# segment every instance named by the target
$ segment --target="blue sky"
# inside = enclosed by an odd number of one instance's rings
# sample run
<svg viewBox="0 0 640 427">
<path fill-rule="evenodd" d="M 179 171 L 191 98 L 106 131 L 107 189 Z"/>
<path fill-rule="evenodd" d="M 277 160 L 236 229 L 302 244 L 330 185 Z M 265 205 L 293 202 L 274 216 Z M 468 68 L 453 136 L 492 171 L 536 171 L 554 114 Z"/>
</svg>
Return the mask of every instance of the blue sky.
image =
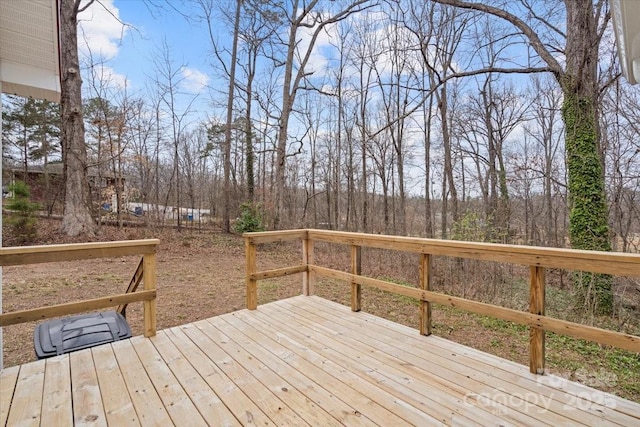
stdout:
<svg viewBox="0 0 640 427">
<path fill-rule="evenodd" d="M 153 61 L 154 53 L 159 51 L 164 39 L 169 47 L 175 67 L 181 67 L 180 73 L 183 79 L 180 90 L 192 94 L 207 92 L 206 86 L 211 85 L 211 76 L 213 72 L 210 55 L 210 41 L 203 25 L 191 25 L 185 18 L 169 8 L 162 10 L 154 8 L 142 0 L 96 0 L 87 11 L 81 15 L 79 38 L 80 53 L 86 59 L 90 51 L 96 63 L 98 58 L 102 58 L 105 72 L 118 85 L 126 85 L 128 92 L 135 93 L 142 92 L 156 69 Z M 127 24 L 123 26 L 119 20 Z"/>
</svg>

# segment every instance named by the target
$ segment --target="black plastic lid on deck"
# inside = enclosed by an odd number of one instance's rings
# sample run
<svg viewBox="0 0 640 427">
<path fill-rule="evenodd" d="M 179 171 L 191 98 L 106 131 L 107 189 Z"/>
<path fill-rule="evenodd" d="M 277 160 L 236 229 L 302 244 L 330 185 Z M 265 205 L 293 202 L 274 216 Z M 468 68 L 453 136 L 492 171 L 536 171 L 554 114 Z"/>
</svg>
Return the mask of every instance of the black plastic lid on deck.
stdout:
<svg viewBox="0 0 640 427">
<path fill-rule="evenodd" d="M 101 312 L 52 320 L 38 325 L 34 332 L 34 344 L 36 356 L 40 359 L 71 352 L 131 337 L 131 330 L 126 320 L 121 314 L 114 312 Z"/>
</svg>

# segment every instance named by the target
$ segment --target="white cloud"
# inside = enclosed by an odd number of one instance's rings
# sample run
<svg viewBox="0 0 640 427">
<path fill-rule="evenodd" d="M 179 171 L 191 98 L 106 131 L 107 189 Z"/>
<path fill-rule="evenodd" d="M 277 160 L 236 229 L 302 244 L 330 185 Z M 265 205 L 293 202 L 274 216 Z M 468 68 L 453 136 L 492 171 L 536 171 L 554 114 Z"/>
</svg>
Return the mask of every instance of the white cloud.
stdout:
<svg viewBox="0 0 640 427">
<path fill-rule="evenodd" d="M 335 45 L 338 38 L 337 27 L 336 23 L 327 26 L 319 32 L 304 71 L 314 73 L 314 77 L 322 76 L 329 68 L 329 60 L 337 51 Z M 314 33 L 317 29 L 317 25 L 310 27 L 300 27 L 297 34 L 298 38 L 297 48 L 298 60 L 302 59 L 306 55 Z M 327 12 L 323 12 L 323 19 L 327 19 L 331 16 Z M 312 15 L 309 15 L 308 20 L 312 20 Z"/>
<path fill-rule="evenodd" d="M 118 54 L 120 42 L 128 29 L 120 22 L 119 13 L 119 9 L 115 7 L 112 0 L 101 0 L 100 2 L 96 1 L 86 10 L 79 14 L 78 46 L 81 55 L 90 56 L 104 60 L 108 60 L 114 58 Z"/>
<path fill-rule="evenodd" d="M 202 72 L 196 69 L 187 67 L 182 67 L 181 72 L 183 79 L 181 84 L 183 89 L 191 93 L 199 93 L 208 85 L 210 80 L 209 76 Z"/>
<path fill-rule="evenodd" d="M 101 82 L 105 89 L 113 89 L 124 90 L 128 85 L 128 81 L 126 76 L 115 72 L 113 68 L 106 66 L 102 64 L 97 64 L 99 65 L 94 66 L 92 70 L 94 77 L 97 82 Z"/>
</svg>

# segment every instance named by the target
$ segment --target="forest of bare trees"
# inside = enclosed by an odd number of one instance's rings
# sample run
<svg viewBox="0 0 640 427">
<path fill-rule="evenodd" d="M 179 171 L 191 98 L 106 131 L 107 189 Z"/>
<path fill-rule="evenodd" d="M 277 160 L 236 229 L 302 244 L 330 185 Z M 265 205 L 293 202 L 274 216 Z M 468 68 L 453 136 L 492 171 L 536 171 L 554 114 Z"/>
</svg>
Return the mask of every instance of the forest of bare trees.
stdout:
<svg viewBox="0 0 640 427">
<path fill-rule="evenodd" d="M 83 58 L 83 93 L 88 165 L 127 184 L 118 190 L 118 220 L 123 218 L 126 202 L 209 210 L 212 222 L 226 229 L 244 203 L 257 204 L 269 228 L 311 227 L 418 236 L 567 247 L 581 238 L 570 226 L 576 208 L 599 211 L 602 202 L 604 224 L 588 225 L 587 233 L 603 233 L 615 250 L 635 251 L 640 241 L 638 202 L 640 155 L 638 133 L 640 94 L 619 76 L 607 1 L 554 2 L 486 0 L 479 8 L 454 0 L 286 0 L 241 0 L 224 2 L 197 0 L 183 3 L 196 23 L 209 26 L 211 74 L 227 82 L 207 91 L 209 110 L 204 115 L 193 108 L 196 96 L 181 91 L 181 56 L 160 39 L 152 56 L 155 70 L 144 91 L 132 91 L 100 73 L 101 57 Z M 38 125 L 20 117 L 26 103 L 4 97 L 3 162 L 14 166 L 41 165 L 61 160 L 59 128 L 43 139 L 34 138 Z M 588 90 L 594 121 L 591 125 L 595 173 L 575 163 L 575 141 L 567 131 L 568 106 L 573 90 Z M 579 47 L 566 23 L 589 18 L 589 40 Z M 584 68 L 579 59 L 589 58 L 591 76 L 573 75 Z M 587 18 L 575 18 L 573 4 L 587 7 Z M 145 212 L 149 220 L 162 217 L 159 212 Z M 224 38 L 212 30 L 224 26 Z M 595 188 L 583 180 L 595 176 Z M 587 89 L 578 83 L 590 77 Z M 577 196 L 583 188 L 593 193 Z"/>
</svg>

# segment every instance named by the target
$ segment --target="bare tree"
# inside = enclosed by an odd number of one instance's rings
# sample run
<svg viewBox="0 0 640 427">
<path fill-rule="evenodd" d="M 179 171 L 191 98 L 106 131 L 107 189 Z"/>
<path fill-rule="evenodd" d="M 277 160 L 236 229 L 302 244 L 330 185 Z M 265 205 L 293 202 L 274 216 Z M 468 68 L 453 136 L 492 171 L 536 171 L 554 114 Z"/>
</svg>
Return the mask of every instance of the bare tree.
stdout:
<svg viewBox="0 0 640 427">
<path fill-rule="evenodd" d="M 236 82 L 244 94 L 246 105 L 244 126 L 245 142 L 245 162 L 247 191 L 249 201 L 253 202 L 255 198 L 255 160 L 254 141 L 255 133 L 253 129 L 252 114 L 254 98 L 254 84 L 257 71 L 259 56 L 262 53 L 269 56 L 269 52 L 263 52 L 268 42 L 275 34 L 280 17 L 269 5 L 259 0 L 245 0 L 244 6 L 245 10 L 244 19 L 240 24 L 238 36 L 242 42 L 242 48 L 244 55 L 244 62 L 239 64 L 244 72 L 244 82 Z"/>
<path fill-rule="evenodd" d="M 451 77 L 455 55 L 462 40 L 464 30 L 468 25 L 470 18 L 451 9 L 443 8 L 436 8 L 429 13 L 429 23 L 436 33 L 428 40 L 423 40 L 421 52 L 425 63 L 428 67 L 431 86 L 436 89 L 434 93 L 440 121 L 440 128 L 444 153 L 444 178 L 442 182 L 442 199 L 441 232 L 442 239 L 448 236 L 448 207 L 450 201 L 453 222 L 458 221 L 459 215 L 458 202 L 459 198 L 454 173 L 454 164 L 453 141 L 451 133 L 450 88 L 448 81 Z"/>
<path fill-rule="evenodd" d="M 396 227 L 396 221 L 394 220 L 393 234 L 406 235 L 406 200 L 405 177 L 404 171 L 408 137 L 407 132 L 407 113 L 410 108 L 411 93 L 415 83 L 410 72 L 411 62 L 418 62 L 420 46 L 408 38 L 409 33 L 400 25 L 399 16 L 401 12 L 397 9 L 392 11 L 391 24 L 385 30 L 381 44 L 385 54 L 381 56 L 386 59 L 382 65 L 378 62 L 374 63 L 377 84 L 382 95 L 381 100 L 383 105 L 386 123 L 379 127 L 385 129 L 384 135 L 391 141 L 394 151 L 395 169 L 397 176 L 399 203 L 399 213 L 394 208 L 394 216 L 399 226 L 399 231 Z M 388 218 L 385 214 L 385 230 L 389 233 L 387 222 Z M 394 184 L 396 179 L 392 174 L 391 179 Z"/>
<path fill-rule="evenodd" d="M 542 159 L 541 164 L 530 163 L 529 167 L 539 176 L 543 178 L 544 237 L 541 242 L 548 246 L 557 246 L 561 244 L 563 234 L 559 229 L 558 224 L 560 215 L 557 205 L 554 201 L 558 192 L 555 187 L 567 188 L 559 177 L 559 170 L 562 163 L 562 146 L 563 140 L 562 135 L 561 110 L 562 96 L 560 91 L 549 79 L 542 76 L 536 76 L 533 81 L 530 97 L 531 101 L 530 109 L 531 123 L 525 126 L 525 132 L 538 146 L 542 153 Z"/>
<path fill-rule="evenodd" d="M 173 157 L 173 171 L 168 185 L 174 188 L 174 211 L 177 215 L 177 226 L 180 231 L 182 224 L 182 219 L 180 213 L 182 199 L 181 176 L 179 165 L 181 150 L 181 145 L 183 141 L 187 118 L 191 111 L 191 107 L 197 96 L 181 97 L 180 86 L 184 78 L 181 72 L 184 65 L 176 66 L 169 47 L 165 40 L 156 53 L 154 60 L 156 67 L 156 74 L 154 78 L 154 82 L 158 95 L 159 102 L 157 113 L 159 119 L 162 108 L 169 118 L 168 125 L 171 141 L 170 143 Z M 168 204 L 170 191 L 168 192 L 164 204 Z"/>
<path fill-rule="evenodd" d="M 618 250 L 627 251 L 633 250 L 638 251 L 636 237 L 639 230 L 640 210 L 637 205 L 640 198 L 640 145 L 637 140 L 640 118 L 638 113 L 640 106 L 640 98 L 637 93 L 623 93 L 623 83 L 618 81 L 604 97 L 602 124 L 605 152 L 605 158 L 608 167 L 607 182 L 608 192 L 610 199 L 610 219 L 612 227 L 613 241 Z"/>
<path fill-rule="evenodd" d="M 131 147 L 132 153 L 131 160 L 128 165 L 130 178 L 135 176 L 137 182 L 136 187 L 139 198 L 142 203 L 150 203 L 152 194 L 154 175 L 154 171 L 153 166 L 156 160 L 158 154 L 154 149 L 152 142 L 154 127 L 153 113 L 143 99 L 134 99 L 131 103 L 131 117 L 127 131 L 126 137 Z"/>
<path fill-rule="evenodd" d="M 284 61 L 284 68 L 281 103 L 282 107 L 280 113 L 277 145 L 275 203 L 274 228 L 278 228 L 285 210 L 285 203 L 284 194 L 286 181 L 285 176 L 289 122 L 297 94 L 304 80 L 315 71 L 308 68 L 309 61 L 319 35 L 329 26 L 367 8 L 371 0 L 352 0 L 335 12 L 328 10 L 318 10 L 319 0 L 309 0 L 308 2 L 299 0 L 291 0 L 290 8 L 282 11 L 287 20 L 289 27 L 287 28 L 288 36 L 283 42 L 286 50 L 286 57 Z M 301 46 L 299 40 L 303 31 L 310 31 L 309 40 L 304 49 L 300 50 Z"/>
</svg>

